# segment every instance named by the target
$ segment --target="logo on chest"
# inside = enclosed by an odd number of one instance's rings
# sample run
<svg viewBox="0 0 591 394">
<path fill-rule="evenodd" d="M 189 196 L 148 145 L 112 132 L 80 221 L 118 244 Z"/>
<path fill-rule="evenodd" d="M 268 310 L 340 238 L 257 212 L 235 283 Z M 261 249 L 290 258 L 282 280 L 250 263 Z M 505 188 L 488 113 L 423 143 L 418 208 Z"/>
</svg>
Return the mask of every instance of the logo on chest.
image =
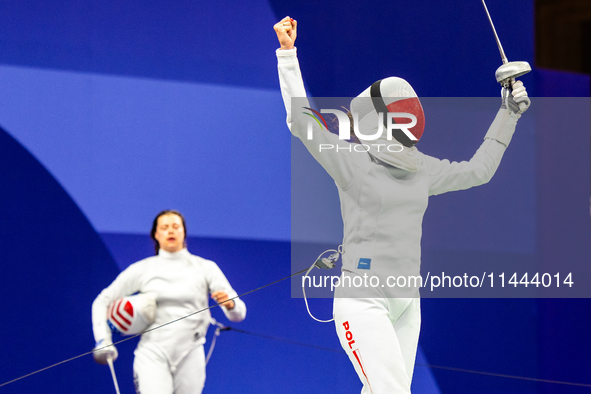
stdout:
<svg viewBox="0 0 591 394">
<path fill-rule="evenodd" d="M 361 269 L 370 270 L 371 264 L 371 259 L 369 258 L 360 258 L 358 264 L 357 269 Z"/>
</svg>

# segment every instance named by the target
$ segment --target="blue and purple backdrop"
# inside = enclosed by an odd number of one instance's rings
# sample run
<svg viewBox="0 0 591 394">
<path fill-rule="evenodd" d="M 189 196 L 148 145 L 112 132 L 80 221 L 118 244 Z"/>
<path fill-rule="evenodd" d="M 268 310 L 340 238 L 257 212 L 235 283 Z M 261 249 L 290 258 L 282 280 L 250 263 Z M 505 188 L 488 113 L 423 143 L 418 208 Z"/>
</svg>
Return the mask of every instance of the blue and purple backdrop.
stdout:
<svg viewBox="0 0 591 394">
<path fill-rule="evenodd" d="M 276 71 L 274 23 L 287 14 L 299 20 L 298 53 L 306 86 L 313 96 L 355 96 L 375 80 L 392 75 L 405 77 L 422 97 L 492 97 L 500 92 L 493 75 L 501 60 L 480 1 L 318 1 L 195 1 L 157 2 L 100 0 L 95 2 L 8 0 L 0 2 L 0 244 L 2 248 L 0 290 L 1 383 L 92 350 L 90 307 L 94 297 L 128 265 L 154 252 L 147 234 L 155 214 L 166 207 L 180 210 L 187 217 L 190 251 L 217 262 L 240 294 L 289 275 L 291 240 L 313 248 L 337 244 L 341 223 L 335 203 L 310 209 L 303 228 L 291 225 L 291 207 L 309 196 L 309 189 L 291 189 L 292 163 L 298 163 L 293 173 L 316 165 L 287 131 Z M 589 126 L 589 76 L 536 69 L 522 78 L 531 96 L 579 97 L 582 117 L 536 121 L 525 116 L 496 176 L 483 188 L 432 198 L 424 222 L 423 261 L 442 264 L 481 258 L 533 263 L 546 272 L 564 261 L 588 265 L 591 260 Z M 591 302 L 587 299 L 424 299 L 419 355 L 413 384 L 415 393 L 583 393 L 586 388 L 471 373 L 462 370 L 591 384 Z M 290 281 L 284 281 L 243 297 L 249 311 L 245 321 L 234 326 L 260 336 L 229 331 L 221 334 L 207 372 L 206 393 L 262 393 L 359 392 L 361 386 L 334 333 L 334 326 L 310 320 L 302 300 L 291 298 Z M 114 390 L 108 369 L 87 355 L 0 388 L 0 393 L 108 393 Z M 534 62 L 534 0 L 499 0 L 488 4 L 509 59 Z M 428 125 L 419 149 L 434 156 L 456 160 L 468 159 L 479 145 L 485 130 L 474 133 L 458 128 L 458 135 L 444 135 Z M 119 345 L 120 358 L 115 364 L 123 393 L 132 393 L 131 368 L 135 339 Z M 310 170 L 307 185 L 314 192 L 337 195 L 332 182 L 324 173 Z M 330 316 L 331 300 L 313 300 L 315 310 Z M 218 309 L 211 313 L 224 321 Z"/>
</svg>

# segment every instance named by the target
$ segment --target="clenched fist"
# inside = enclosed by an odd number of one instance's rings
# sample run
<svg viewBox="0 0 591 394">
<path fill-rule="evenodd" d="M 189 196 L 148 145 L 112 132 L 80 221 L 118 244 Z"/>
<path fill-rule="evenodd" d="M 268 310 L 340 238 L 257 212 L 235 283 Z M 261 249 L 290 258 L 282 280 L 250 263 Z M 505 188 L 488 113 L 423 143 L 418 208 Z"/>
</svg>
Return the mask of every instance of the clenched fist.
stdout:
<svg viewBox="0 0 591 394">
<path fill-rule="evenodd" d="M 232 310 L 235 306 L 234 300 L 230 300 L 226 292 L 222 291 L 216 291 L 211 294 L 212 299 L 217 303 L 222 305 L 223 306 L 228 310 Z"/>
<path fill-rule="evenodd" d="M 522 114 L 527 110 L 531 103 L 531 101 L 528 96 L 526 89 L 521 81 L 512 81 L 512 88 L 510 91 L 506 91 L 503 87 L 501 94 L 503 98 L 503 106 L 508 108 L 510 112 L 518 114 Z"/>
<path fill-rule="evenodd" d="M 277 35 L 280 45 L 280 49 L 293 49 L 297 34 L 297 21 L 287 16 L 274 25 L 274 29 Z"/>
</svg>

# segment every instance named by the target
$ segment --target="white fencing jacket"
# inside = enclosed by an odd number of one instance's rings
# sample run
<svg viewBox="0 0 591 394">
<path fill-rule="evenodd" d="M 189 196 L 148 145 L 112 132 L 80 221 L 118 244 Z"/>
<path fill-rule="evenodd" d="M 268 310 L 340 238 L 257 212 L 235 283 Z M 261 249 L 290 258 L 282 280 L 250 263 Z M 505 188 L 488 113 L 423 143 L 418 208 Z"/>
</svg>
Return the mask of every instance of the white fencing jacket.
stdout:
<svg viewBox="0 0 591 394">
<path fill-rule="evenodd" d="M 237 295 L 216 263 L 191 254 L 185 249 L 175 253 L 170 253 L 160 249 L 159 254 L 142 260 L 131 265 L 117 276 L 114 281 L 98 295 L 92 306 L 93 331 L 96 342 L 102 340 L 111 341 L 111 332 L 107 323 L 107 308 L 116 299 L 138 292 L 155 294 L 157 305 L 155 321 L 149 328 L 161 325 L 209 307 L 209 294 L 219 290 L 226 292 L 231 299 Z M 211 320 L 210 311 L 206 310 L 153 331 L 143 334 L 138 347 L 146 345 L 154 346 L 164 352 L 171 362 L 181 359 L 192 344 L 199 345 L 205 343 L 205 335 Z M 235 307 L 231 310 L 221 307 L 228 319 L 234 322 L 242 321 L 246 314 L 246 307 L 243 301 L 238 298 L 234 299 Z"/>
<path fill-rule="evenodd" d="M 307 136 L 308 119 L 304 116 L 292 118 L 291 97 L 306 97 L 295 49 L 279 50 L 277 52 L 281 91 L 287 114 L 287 124 L 293 135 L 299 138 L 313 156 L 334 180 L 339 192 L 344 229 L 343 250 L 343 270 L 359 275 L 378 276 L 384 283 L 387 276 L 415 276 L 420 274 L 421 240 L 423 216 L 428 204 L 428 197 L 451 191 L 466 189 L 489 182 L 496 170 L 520 116 L 501 109 L 497 115 L 483 143 L 470 161 L 454 162 L 439 159 L 420 153 L 421 163 L 418 172 L 408 172 L 384 163 L 367 153 L 344 149 L 350 143 L 329 132 L 313 122 L 313 138 L 309 140 Z M 416 297 L 416 288 L 403 289 L 386 287 L 378 289 L 385 297 Z M 319 144 L 331 144 L 344 148 L 319 151 Z M 296 107 L 293 112 L 302 110 Z"/>
</svg>

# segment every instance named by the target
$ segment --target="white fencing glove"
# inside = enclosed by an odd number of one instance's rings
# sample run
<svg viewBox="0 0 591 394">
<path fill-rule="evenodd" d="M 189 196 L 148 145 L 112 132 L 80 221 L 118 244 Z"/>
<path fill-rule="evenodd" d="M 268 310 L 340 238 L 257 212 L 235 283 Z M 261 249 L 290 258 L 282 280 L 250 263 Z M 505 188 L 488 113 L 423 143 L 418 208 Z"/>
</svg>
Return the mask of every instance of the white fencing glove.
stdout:
<svg viewBox="0 0 591 394">
<path fill-rule="evenodd" d="M 508 89 L 502 88 L 501 95 L 503 99 L 502 108 L 507 108 L 511 113 L 520 114 L 524 113 L 527 110 L 531 103 L 526 90 L 521 81 L 514 81 L 512 84 L 512 89 L 509 93 Z"/>
<path fill-rule="evenodd" d="M 107 341 L 103 339 L 96 343 L 95 347 L 93 350 L 93 354 L 94 360 L 98 363 L 102 365 L 108 365 L 107 359 L 111 358 L 113 362 L 118 358 L 118 353 L 116 348 L 111 341 Z"/>
<path fill-rule="evenodd" d="M 498 112 L 493 122 L 485 135 L 485 139 L 493 139 L 508 147 L 514 133 L 517 121 L 521 116 L 521 114 L 527 110 L 531 103 L 526 90 L 521 81 L 512 81 L 512 90 L 503 88 L 501 92 L 502 100 L 501 108 Z"/>
</svg>

